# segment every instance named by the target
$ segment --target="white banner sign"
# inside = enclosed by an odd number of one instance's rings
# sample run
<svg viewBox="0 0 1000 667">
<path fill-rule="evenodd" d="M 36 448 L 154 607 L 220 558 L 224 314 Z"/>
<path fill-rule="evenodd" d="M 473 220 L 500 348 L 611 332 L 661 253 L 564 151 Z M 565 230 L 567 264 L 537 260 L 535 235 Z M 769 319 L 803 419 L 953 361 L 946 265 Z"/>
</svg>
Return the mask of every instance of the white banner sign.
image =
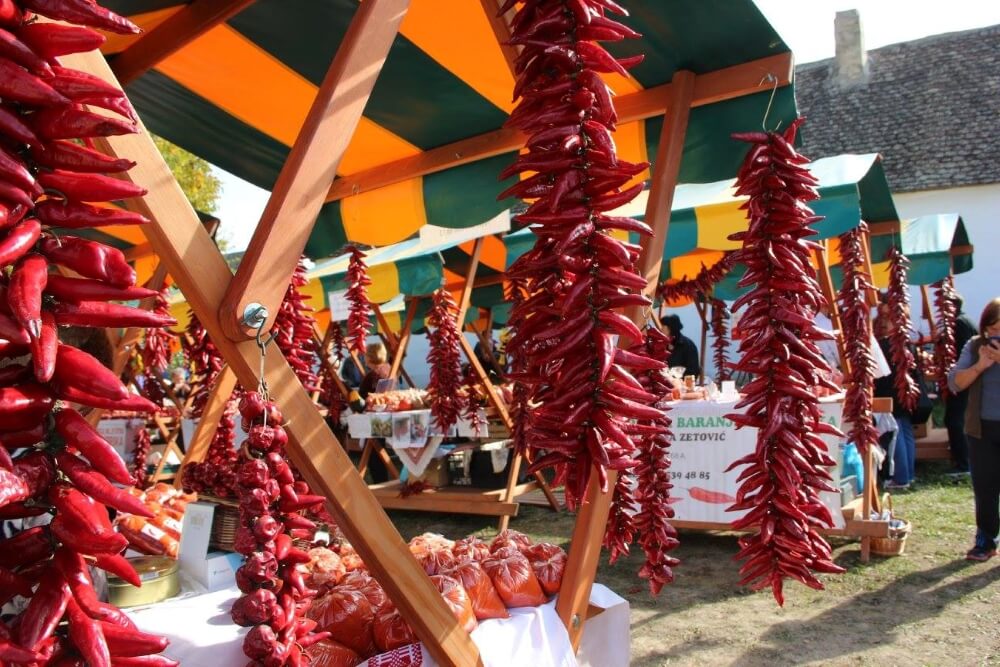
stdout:
<svg viewBox="0 0 1000 667">
<path fill-rule="evenodd" d="M 669 472 L 673 486 L 671 493 L 676 520 L 712 523 L 730 523 L 742 516 L 746 511 L 727 512 L 726 508 L 736 501 L 737 480 L 744 467 L 740 466 L 729 472 L 724 472 L 732 462 L 753 452 L 756 445 L 756 428 L 737 428 L 725 415 L 733 412 L 734 403 L 716 403 L 708 401 L 681 401 L 673 404 L 669 415 L 673 421 L 672 430 L 674 438 L 669 451 L 672 463 Z M 839 492 L 820 492 L 820 499 L 829 509 L 834 519 L 834 525 L 839 528 L 844 526 Z M 824 420 L 841 429 L 842 402 L 827 402 L 821 404 Z M 822 436 L 832 459 L 838 460 L 839 438 Z M 835 487 L 840 471 L 831 471 Z"/>
</svg>

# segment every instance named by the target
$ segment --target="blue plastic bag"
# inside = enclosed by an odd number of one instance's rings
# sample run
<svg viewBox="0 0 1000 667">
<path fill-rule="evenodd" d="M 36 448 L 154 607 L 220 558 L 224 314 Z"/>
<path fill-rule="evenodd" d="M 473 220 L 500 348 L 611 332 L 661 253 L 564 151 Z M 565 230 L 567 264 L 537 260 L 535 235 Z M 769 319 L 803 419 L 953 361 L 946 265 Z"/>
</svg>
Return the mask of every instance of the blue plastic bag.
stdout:
<svg viewBox="0 0 1000 667">
<path fill-rule="evenodd" d="M 864 469 L 863 462 L 854 443 L 847 443 L 844 447 L 842 469 L 841 474 L 842 478 L 851 476 L 855 477 L 855 488 L 856 493 L 861 493 L 864 487 Z"/>
</svg>

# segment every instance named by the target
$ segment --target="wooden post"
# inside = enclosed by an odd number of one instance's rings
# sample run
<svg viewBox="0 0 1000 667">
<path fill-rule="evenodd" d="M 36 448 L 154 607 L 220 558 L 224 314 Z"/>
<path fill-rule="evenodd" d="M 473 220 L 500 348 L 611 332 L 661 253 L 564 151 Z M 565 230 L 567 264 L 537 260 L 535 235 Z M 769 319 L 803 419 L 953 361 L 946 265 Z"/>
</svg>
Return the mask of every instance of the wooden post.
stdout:
<svg viewBox="0 0 1000 667">
<path fill-rule="evenodd" d="M 840 359 L 842 373 L 846 377 L 850 375 L 850 362 L 846 353 L 846 348 L 837 300 L 836 292 L 833 287 L 827 256 L 828 244 L 826 240 L 818 242 L 824 247 L 815 250 L 815 256 L 817 263 L 817 273 L 821 289 L 828 303 L 831 324 L 836 331 L 835 335 Z"/>
<path fill-rule="evenodd" d="M 928 286 L 926 285 L 921 285 L 922 309 L 923 317 L 928 321 L 930 335 L 932 340 L 937 340 L 937 329 L 930 300 Z"/>
<path fill-rule="evenodd" d="M 232 340 L 246 340 L 255 332 L 242 322 L 244 311 L 250 303 L 262 304 L 272 316 L 269 327 L 273 321 L 335 175 L 408 8 L 409 0 L 365 0 L 357 9 L 275 185 L 265 210 L 221 306 L 220 317 L 225 332 Z"/>
<path fill-rule="evenodd" d="M 224 415 L 228 402 L 237 384 L 235 375 L 227 365 L 221 369 L 209 394 L 191 442 L 185 444 L 185 454 L 174 483 L 175 487 L 180 488 L 185 467 L 192 463 L 202 462 L 218 429 L 219 423 Z"/>
<path fill-rule="evenodd" d="M 406 350 L 412 334 L 412 327 L 420 297 L 410 297 L 406 317 L 399 342 L 392 363 L 390 373 L 390 378 L 396 378 L 402 368 L 402 364 L 405 357 Z"/>
<path fill-rule="evenodd" d="M 386 347 L 394 362 L 399 350 L 399 337 L 392 330 L 377 303 L 371 303 L 372 307 L 378 322 L 383 331 L 379 335 Z M 415 384 L 408 374 L 404 367 L 400 365 L 397 370 L 404 378 L 411 388 L 416 388 Z M 398 375 L 390 374 L 391 378 L 395 379 Z"/>
<path fill-rule="evenodd" d="M 644 240 L 639 262 L 640 273 L 646 278 L 647 286 L 643 293 L 651 296 L 658 282 L 670 219 L 671 207 L 680 166 L 694 89 L 695 75 L 688 71 L 677 71 L 670 85 L 671 96 L 664 123 L 651 182 L 651 189 L 647 204 L 645 220 L 653 228 L 653 236 Z M 596 482 L 596 475 L 592 475 L 586 501 L 581 508 L 575 525 L 561 590 L 555 607 L 570 635 L 574 648 L 579 646 L 602 543 L 602 537 L 608 518 L 613 488 L 618 474 L 609 470 L 608 479 L 608 492 L 602 493 Z M 632 308 L 629 313 L 635 323 L 642 323 L 646 318 L 641 308 Z"/>
<path fill-rule="evenodd" d="M 460 332 L 464 330 L 464 320 L 471 303 L 471 296 L 480 260 L 484 239 L 482 236 L 475 240 L 470 262 L 458 307 L 457 321 L 457 327 Z"/>
<path fill-rule="evenodd" d="M 275 350 L 264 357 L 263 368 L 273 399 L 284 413 L 289 435 L 288 456 L 316 492 L 325 495 L 341 529 L 436 661 L 445 665 L 472 666 L 481 664 L 477 648 L 452 614 L 373 495 L 369 491 L 283 356 Z M 96 140 L 97 148 L 115 157 L 129 157 L 139 164 L 123 177 L 147 188 L 150 194 L 127 203 L 152 221 L 143 230 L 240 382 L 247 386 L 257 386 L 262 363 L 255 340 L 236 342 L 225 336 L 218 314 L 233 274 L 194 212 L 143 127 L 139 134 Z M 62 64 L 92 74 L 118 86 L 102 54 L 95 52 L 64 57 Z M 290 238 L 278 233 L 271 241 L 280 246 Z M 287 280 L 278 286 L 283 295 Z M 359 14 L 371 3 L 364 3 Z M 298 249 L 291 257 L 297 261 Z"/>
</svg>

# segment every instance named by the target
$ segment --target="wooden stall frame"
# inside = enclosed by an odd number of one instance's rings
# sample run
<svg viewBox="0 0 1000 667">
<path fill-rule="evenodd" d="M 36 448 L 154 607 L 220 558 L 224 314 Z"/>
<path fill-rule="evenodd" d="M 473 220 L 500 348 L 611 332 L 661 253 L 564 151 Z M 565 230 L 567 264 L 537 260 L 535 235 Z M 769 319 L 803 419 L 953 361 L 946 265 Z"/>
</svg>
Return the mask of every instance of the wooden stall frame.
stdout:
<svg viewBox="0 0 1000 667">
<path fill-rule="evenodd" d="M 316 187 L 328 183 L 327 201 L 522 147 L 521 134 L 502 130 L 444 147 L 378 170 L 380 174 L 364 173 L 332 183 L 334 173 L 407 6 L 407 0 L 369 0 L 360 6 L 282 173 L 236 278 L 201 225 L 142 126 L 139 134 L 98 140 L 97 147 L 112 155 L 137 159 L 139 165 L 123 178 L 144 185 L 150 193 L 127 204 L 151 219 L 146 235 L 241 383 L 254 387 L 263 373 L 289 423 L 288 455 L 314 489 L 324 494 L 341 528 L 434 658 L 443 665 L 481 665 L 477 647 L 460 627 L 341 448 L 282 355 L 273 352 L 262 358 L 241 317 L 249 297 L 275 312 L 324 198 L 315 196 Z M 761 74 L 775 74 L 780 85 L 791 83 L 792 54 L 786 53 L 697 76 L 687 71 L 676 72 L 671 83 L 618 98 L 620 122 L 666 114 L 647 217 L 654 229 L 653 239 L 644 243 L 640 267 L 651 293 L 658 277 L 690 108 L 758 92 Z M 577 521 L 558 609 L 575 645 L 579 645 L 611 496 L 592 484 Z M 64 64 L 96 75 L 113 84 L 119 85 L 103 56 L 96 52 L 65 57 Z M 336 85 L 353 74 L 364 80 L 349 87 Z M 633 308 L 632 319 L 643 322 L 646 313 Z M 470 363 L 478 365 L 469 348 Z"/>
</svg>

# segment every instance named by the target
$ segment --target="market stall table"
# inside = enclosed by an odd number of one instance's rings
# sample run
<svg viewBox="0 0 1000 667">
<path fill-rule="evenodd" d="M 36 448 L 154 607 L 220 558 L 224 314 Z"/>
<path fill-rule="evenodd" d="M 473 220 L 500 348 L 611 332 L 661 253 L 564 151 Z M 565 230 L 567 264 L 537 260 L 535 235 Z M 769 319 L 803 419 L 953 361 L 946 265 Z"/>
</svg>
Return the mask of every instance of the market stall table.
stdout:
<svg viewBox="0 0 1000 667">
<path fill-rule="evenodd" d="M 590 599 L 592 609 L 587 631 L 578 654 L 574 657 L 568 633 L 556 614 L 554 600 L 540 607 L 526 607 L 509 610 L 511 618 L 482 621 L 470 635 L 480 650 L 484 667 L 509 667 L 513 665 L 530 665 L 534 667 L 571 667 L 591 665 L 595 667 L 626 667 L 629 662 L 629 603 L 602 585 L 594 584 Z M 191 593 L 154 605 L 128 610 L 129 615 L 140 629 L 166 636 L 171 642 L 164 655 L 178 661 L 186 667 L 215 667 L 244 664 L 246 660 L 242 650 L 243 637 L 249 631 L 232 623 L 229 609 L 240 594 L 236 587 L 201 594 Z M 422 662 L 406 663 L 431 667 L 437 664 L 424 649 L 421 654 Z"/>
</svg>

